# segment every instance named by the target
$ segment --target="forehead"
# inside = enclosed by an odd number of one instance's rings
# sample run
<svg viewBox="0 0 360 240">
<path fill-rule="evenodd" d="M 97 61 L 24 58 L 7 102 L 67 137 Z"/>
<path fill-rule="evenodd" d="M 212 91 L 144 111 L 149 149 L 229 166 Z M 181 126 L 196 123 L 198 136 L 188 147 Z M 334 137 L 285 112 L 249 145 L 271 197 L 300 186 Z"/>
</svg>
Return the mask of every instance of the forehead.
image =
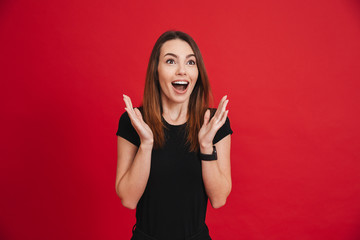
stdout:
<svg viewBox="0 0 360 240">
<path fill-rule="evenodd" d="M 162 46 L 160 51 L 160 55 L 163 56 L 168 53 L 173 53 L 179 56 L 184 55 L 186 56 L 190 54 L 194 54 L 193 50 L 192 49 L 188 43 L 180 39 L 174 39 L 172 40 L 166 41 Z"/>
</svg>

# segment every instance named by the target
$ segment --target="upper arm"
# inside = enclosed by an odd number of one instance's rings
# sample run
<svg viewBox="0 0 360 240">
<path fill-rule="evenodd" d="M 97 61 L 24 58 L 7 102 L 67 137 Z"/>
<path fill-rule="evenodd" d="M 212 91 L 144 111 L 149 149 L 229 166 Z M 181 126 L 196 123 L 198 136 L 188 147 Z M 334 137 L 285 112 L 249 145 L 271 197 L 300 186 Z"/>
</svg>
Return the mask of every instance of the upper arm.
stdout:
<svg viewBox="0 0 360 240">
<path fill-rule="evenodd" d="M 231 134 L 229 134 L 223 138 L 215 144 L 217 152 L 218 160 L 217 159 L 218 166 L 221 172 L 225 177 L 228 181 L 230 185 L 230 191 L 232 183 L 231 178 L 231 169 L 230 158 L 231 138 Z"/>
<path fill-rule="evenodd" d="M 117 138 L 117 162 L 116 177 L 116 181 L 115 188 L 116 186 L 116 191 L 118 191 L 118 185 L 121 179 L 125 174 L 130 167 L 135 157 L 138 147 L 132 143 L 131 143 L 127 140 L 119 136 Z"/>
</svg>

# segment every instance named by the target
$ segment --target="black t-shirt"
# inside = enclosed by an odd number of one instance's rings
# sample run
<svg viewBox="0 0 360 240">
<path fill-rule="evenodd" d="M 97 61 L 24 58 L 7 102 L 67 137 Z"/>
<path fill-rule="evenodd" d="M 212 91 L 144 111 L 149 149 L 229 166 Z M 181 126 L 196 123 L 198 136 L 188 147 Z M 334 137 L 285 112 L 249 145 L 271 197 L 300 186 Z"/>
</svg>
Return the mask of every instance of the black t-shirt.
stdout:
<svg viewBox="0 0 360 240">
<path fill-rule="evenodd" d="M 161 240 L 166 240 L 170 239 L 174 240 L 183 239 L 196 233 L 204 227 L 208 199 L 202 178 L 201 161 L 196 152 L 190 152 L 188 144 L 186 144 L 186 123 L 181 125 L 170 125 L 163 118 L 165 138 L 165 145 L 160 149 L 152 149 L 151 166 L 149 178 L 144 192 L 138 203 L 136 210 L 136 227 L 142 231 L 155 238 Z M 132 124 L 126 111 L 121 117 L 116 135 L 120 136 L 139 147 L 140 143 L 139 137 Z M 215 144 L 229 134 L 233 133 L 230 127 L 230 120 L 227 118 L 226 122 L 218 131 L 212 142 Z"/>
</svg>

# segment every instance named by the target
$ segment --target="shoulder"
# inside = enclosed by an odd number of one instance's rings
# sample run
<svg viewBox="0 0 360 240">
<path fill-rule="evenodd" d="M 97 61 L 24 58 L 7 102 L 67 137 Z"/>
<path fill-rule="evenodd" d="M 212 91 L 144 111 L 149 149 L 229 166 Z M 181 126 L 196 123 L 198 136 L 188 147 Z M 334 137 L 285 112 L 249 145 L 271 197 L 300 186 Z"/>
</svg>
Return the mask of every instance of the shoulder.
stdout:
<svg viewBox="0 0 360 240">
<path fill-rule="evenodd" d="M 217 143 L 218 142 L 228 135 L 231 134 L 229 135 L 233 134 L 233 132 L 230 125 L 230 121 L 229 117 L 227 117 L 225 122 L 222 127 L 218 130 L 213 140 L 213 144 Z M 209 108 L 210 112 L 210 118 L 212 118 L 215 114 L 217 109 L 215 108 Z"/>
<path fill-rule="evenodd" d="M 129 116 L 127 112 L 126 111 L 121 114 L 119 123 L 123 123 L 122 124 L 129 122 L 130 123 L 131 122 Z"/>
<path fill-rule="evenodd" d="M 140 139 L 136 131 L 132 125 L 130 118 L 127 112 L 125 111 L 120 117 L 117 130 L 116 135 L 121 137 L 127 140 L 137 146 L 141 145 L 140 144 Z M 138 109 L 142 112 L 142 110 Z"/>
</svg>

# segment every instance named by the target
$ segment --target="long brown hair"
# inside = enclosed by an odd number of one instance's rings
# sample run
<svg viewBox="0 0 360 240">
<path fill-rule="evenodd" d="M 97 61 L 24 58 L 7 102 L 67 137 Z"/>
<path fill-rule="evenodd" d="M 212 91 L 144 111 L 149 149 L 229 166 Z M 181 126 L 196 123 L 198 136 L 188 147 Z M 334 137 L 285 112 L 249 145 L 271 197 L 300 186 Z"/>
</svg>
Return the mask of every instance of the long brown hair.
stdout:
<svg viewBox="0 0 360 240">
<path fill-rule="evenodd" d="M 212 94 L 207 74 L 201 53 L 197 45 L 191 36 L 183 32 L 177 31 L 167 31 L 159 37 L 154 46 L 151 53 L 147 70 L 146 77 L 143 100 L 143 111 L 144 121 L 148 124 L 152 131 L 154 136 L 154 148 L 159 148 L 163 146 L 165 141 L 164 133 L 163 129 L 164 125 L 162 121 L 162 106 L 158 73 L 158 68 L 160 52 L 162 45 L 167 41 L 175 39 L 179 39 L 188 43 L 194 52 L 199 73 L 196 84 L 191 94 L 188 107 L 187 138 L 187 142 L 190 147 L 190 151 L 195 151 L 199 150 L 198 133 L 203 123 L 203 119 L 205 112 L 209 107 L 209 104 L 212 99 Z"/>
</svg>

